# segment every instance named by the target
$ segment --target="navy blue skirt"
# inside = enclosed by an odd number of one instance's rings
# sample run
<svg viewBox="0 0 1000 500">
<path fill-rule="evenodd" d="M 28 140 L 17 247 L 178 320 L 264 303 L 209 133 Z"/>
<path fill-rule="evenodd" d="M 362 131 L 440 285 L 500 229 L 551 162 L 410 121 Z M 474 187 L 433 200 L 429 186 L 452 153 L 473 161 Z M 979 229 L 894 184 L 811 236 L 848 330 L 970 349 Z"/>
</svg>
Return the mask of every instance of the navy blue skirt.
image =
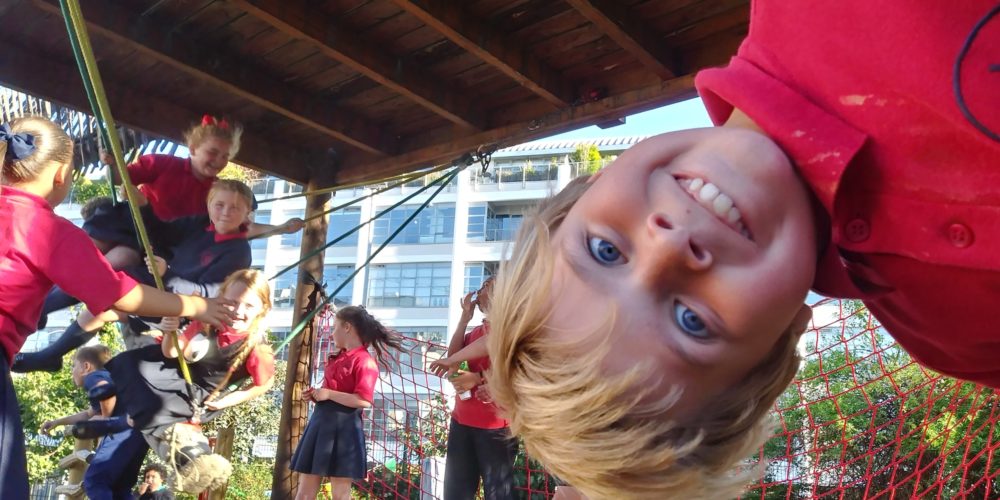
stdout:
<svg viewBox="0 0 1000 500">
<path fill-rule="evenodd" d="M 332 401 L 322 401 L 317 404 L 304 433 L 292 458 L 290 467 L 293 471 L 327 477 L 362 479 L 366 476 L 366 447 L 361 418 L 362 409 L 348 407 Z"/>
<path fill-rule="evenodd" d="M 90 219 L 86 220 L 83 225 L 83 229 L 91 238 L 102 241 L 111 242 L 138 250 L 141 248 L 129 207 L 128 202 L 122 202 L 115 205 L 107 205 L 99 207 Z M 139 209 L 151 240 L 152 246 L 157 249 L 161 247 L 161 242 L 156 240 L 156 235 L 162 232 L 161 226 L 163 222 L 158 219 L 148 204 Z"/>
</svg>

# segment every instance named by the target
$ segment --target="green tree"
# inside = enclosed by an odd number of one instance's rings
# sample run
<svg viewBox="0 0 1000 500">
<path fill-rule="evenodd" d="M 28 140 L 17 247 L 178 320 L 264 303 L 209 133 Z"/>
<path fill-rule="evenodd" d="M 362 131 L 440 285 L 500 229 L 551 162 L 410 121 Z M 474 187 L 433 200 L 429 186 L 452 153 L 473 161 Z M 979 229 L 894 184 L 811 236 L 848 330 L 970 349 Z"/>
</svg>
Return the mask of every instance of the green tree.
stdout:
<svg viewBox="0 0 1000 500">
<path fill-rule="evenodd" d="M 77 175 L 73 181 L 71 202 L 82 205 L 95 198 L 100 197 L 111 197 L 111 187 L 105 180 L 94 181 L 82 175 Z"/>
<path fill-rule="evenodd" d="M 601 154 L 596 145 L 592 144 L 582 144 L 577 146 L 574 152 L 570 156 L 570 160 L 574 165 L 579 165 L 578 170 L 579 174 L 593 174 L 600 170 L 603 166 Z"/>
</svg>

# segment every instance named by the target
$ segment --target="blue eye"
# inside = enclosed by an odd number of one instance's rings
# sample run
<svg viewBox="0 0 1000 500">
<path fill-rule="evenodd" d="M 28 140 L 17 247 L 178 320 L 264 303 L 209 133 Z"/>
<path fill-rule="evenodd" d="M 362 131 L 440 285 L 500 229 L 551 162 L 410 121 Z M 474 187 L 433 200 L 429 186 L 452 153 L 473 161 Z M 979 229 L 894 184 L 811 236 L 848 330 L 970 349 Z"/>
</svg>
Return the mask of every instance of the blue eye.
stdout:
<svg viewBox="0 0 1000 500">
<path fill-rule="evenodd" d="M 612 243 L 598 237 L 588 237 L 587 241 L 590 253 L 595 260 L 602 265 L 607 266 L 623 264 L 625 261 L 620 251 Z"/>
<path fill-rule="evenodd" d="M 678 302 L 675 305 L 675 319 L 677 324 L 686 334 L 699 339 L 706 339 L 710 337 L 710 333 L 703 320 L 699 317 L 697 313 L 682 303 Z"/>
</svg>

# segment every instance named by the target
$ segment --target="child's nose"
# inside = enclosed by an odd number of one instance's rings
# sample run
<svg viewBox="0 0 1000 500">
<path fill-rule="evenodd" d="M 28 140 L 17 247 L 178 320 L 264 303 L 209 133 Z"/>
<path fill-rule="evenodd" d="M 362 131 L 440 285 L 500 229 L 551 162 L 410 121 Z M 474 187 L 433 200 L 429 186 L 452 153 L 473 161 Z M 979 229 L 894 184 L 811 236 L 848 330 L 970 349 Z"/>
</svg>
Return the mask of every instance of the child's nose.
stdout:
<svg viewBox="0 0 1000 500">
<path fill-rule="evenodd" d="M 646 235 L 644 247 L 640 251 L 646 255 L 637 256 L 648 263 L 644 274 L 654 279 L 661 279 L 664 273 L 671 272 L 701 272 L 709 269 L 713 263 L 713 257 L 711 253 L 692 239 L 690 231 L 682 225 L 676 223 L 663 213 L 651 213 L 646 219 Z"/>
</svg>

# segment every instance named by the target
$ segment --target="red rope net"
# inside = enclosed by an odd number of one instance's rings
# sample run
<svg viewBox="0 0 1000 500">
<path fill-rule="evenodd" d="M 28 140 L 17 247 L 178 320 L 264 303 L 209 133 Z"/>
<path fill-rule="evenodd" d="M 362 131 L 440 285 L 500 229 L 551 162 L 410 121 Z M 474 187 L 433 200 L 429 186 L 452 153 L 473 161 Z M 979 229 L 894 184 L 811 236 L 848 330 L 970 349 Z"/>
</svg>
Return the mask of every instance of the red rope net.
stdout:
<svg viewBox="0 0 1000 500">
<path fill-rule="evenodd" d="M 1000 498 L 1000 460 L 993 460 L 1000 443 L 996 424 L 1000 417 L 994 390 L 944 377 L 918 366 L 874 320 L 860 302 L 825 299 L 814 305 L 814 324 L 803 337 L 799 347 L 804 359 L 797 378 L 774 405 L 780 427 L 749 464 L 767 462 L 766 473 L 740 498 L 793 499 L 816 498 Z M 431 361 L 443 355 L 446 346 L 417 335 L 406 338 L 406 349 L 387 374 L 384 368 L 373 408 L 364 415 L 370 475 L 355 485 L 363 498 L 382 499 L 398 498 L 419 499 L 442 498 L 449 404 L 455 393 L 449 384 L 425 370 Z M 521 450 L 517 458 L 515 486 L 521 499 L 550 499 L 558 482 L 537 463 L 526 458 Z M 322 362 L 333 348 L 328 335 L 332 321 L 328 316 L 322 321 L 315 374 L 322 377 Z"/>
</svg>

